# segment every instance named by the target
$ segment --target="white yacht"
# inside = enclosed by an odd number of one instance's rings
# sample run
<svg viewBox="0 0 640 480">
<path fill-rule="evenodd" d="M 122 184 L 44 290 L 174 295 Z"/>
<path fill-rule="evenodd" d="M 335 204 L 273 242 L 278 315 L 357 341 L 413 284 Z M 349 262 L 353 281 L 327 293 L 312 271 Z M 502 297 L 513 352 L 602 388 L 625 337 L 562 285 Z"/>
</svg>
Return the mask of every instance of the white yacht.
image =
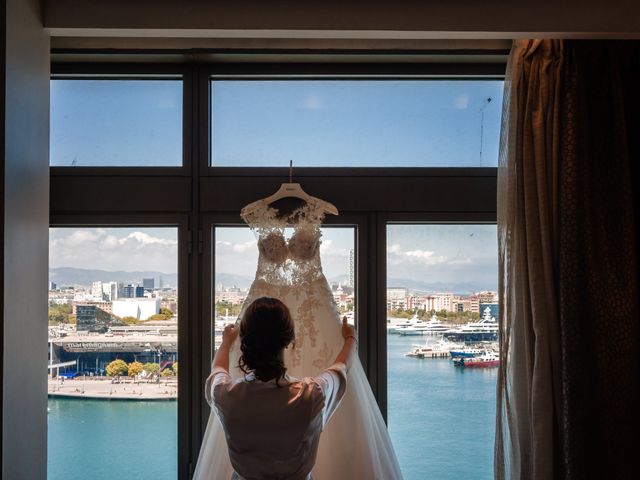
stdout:
<svg viewBox="0 0 640 480">
<path fill-rule="evenodd" d="M 494 341 L 498 339 L 499 325 L 495 318 L 491 316 L 491 310 L 487 306 L 483 312 L 483 316 L 479 322 L 469 323 L 459 328 L 450 330 L 444 333 L 445 338 L 447 338 L 453 341 L 468 342 L 489 341 Z"/>
<path fill-rule="evenodd" d="M 402 329 L 398 329 L 396 333 L 404 336 L 411 335 L 441 335 L 450 330 L 450 328 L 442 323 L 434 314 L 428 322 L 420 322 Z"/>
<path fill-rule="evenodd" d="M 387 333 L 399 333 L 408 327 L 412 327 L 417 325 L 426 324 L 426 323 L 418 318 L 416 314 L 412 319 L 391 318 L 387 318 Z"/>
</svg>

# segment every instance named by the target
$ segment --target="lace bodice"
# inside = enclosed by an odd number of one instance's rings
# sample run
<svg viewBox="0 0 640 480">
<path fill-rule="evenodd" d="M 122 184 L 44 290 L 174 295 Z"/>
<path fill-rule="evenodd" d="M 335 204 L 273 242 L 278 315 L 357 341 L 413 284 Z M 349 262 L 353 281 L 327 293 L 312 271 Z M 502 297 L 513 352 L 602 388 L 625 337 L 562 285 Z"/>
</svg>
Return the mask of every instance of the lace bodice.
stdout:
<svg viewBox="0 0 640 480">
<path fill-rule="evenodd" d="M 322 273 L 319 251 L 321 232 L 320 227 L 325 214 L 322 204 L 311 200 L 287 215 L 281 216 L 277 209 L 271 207 L 262 200 L 253 203 L 244 208 L 241 213 L 241 217 L 256 234 L 259 252 L 256 280 L 262 279 L 272 285 L 304 286 L 320 277 Z M 293 231 L 287 240 L 286 233 L 291 230 Z"/>
</svg>

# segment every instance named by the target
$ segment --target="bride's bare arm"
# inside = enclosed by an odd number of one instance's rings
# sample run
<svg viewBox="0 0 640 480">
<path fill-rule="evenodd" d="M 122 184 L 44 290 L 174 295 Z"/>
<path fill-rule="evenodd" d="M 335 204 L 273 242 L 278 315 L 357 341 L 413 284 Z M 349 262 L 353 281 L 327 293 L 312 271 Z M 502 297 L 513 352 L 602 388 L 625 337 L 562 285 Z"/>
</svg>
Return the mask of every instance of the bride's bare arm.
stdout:
<svg viewBox="0 0 640 480">
<path fill-rule="evenodd" d="M 227 325 L 224 330 L 221 344 L 217 350 L 212 365 L 212 370 L 218 367 L 220 367 L 229 372 L 229 350 L 231 345 L 238 335 L 240 329 L 234 325 Z"/>
<path fill-rule="evenodd" d="M 344 341 L 343 347 L 337 356 L 334 363 L 341 363 L 348 364 L 349 361 L 354 352 L 357 339 L 357 333 L 355 327 L 347 323 L 347 317 L 343 317 L 342 334 Z"/>
</svg>

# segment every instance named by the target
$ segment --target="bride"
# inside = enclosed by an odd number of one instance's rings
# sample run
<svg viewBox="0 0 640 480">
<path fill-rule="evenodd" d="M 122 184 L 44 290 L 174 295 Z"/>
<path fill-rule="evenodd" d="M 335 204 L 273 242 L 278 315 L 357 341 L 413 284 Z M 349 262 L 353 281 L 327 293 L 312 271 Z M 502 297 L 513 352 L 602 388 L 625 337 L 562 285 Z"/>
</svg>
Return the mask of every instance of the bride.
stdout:
<svg viewBox="0 0 640 480">
<path fill-rule="evenodd" d="M 327 213 L 337 214 L 335 207 L 329 203 L 304 193 L 298 184 L 284 184 L 274 195 L 245 206 L 240 215 L 257 236 L 259 253 L 256 275 L 243 306 L 242 317 L 247 306 L 260 297 L 273 297 L 282 301 L 290 310 L 294 320 L 296 336 L 294 347 L 285 349 L 285 363 L 291 376 L 300 378 L 317 375 L 329 366 L 342 346 L 341 323 L 331 290 L 322 271 L 319 252 L 322 220 Z M 403 478 L 384 422 L 358 357 L 354 355 L 349 366 L 349 383 L 339 408 L 322 433 L 316 461 L 312 474 L 315 480 L 393 480 Z M 198 480 L 230 479 L 233 474 L 221 421 L 212 407 L 193 479 Z M 230 372 L 232 378 L 240 378 L 245 374 L 238 368 L 239 350 L 236 339 L 230 350 Z M 212 378 L 211 374 L 204 387 L 208 403 L 213 406 L 211 395 Z M 284 207 L 294 198 L 300 205 L 292 209 Z M 294 231 L 288 238 L 284 238 L 286 227 Z"/>
</svg>

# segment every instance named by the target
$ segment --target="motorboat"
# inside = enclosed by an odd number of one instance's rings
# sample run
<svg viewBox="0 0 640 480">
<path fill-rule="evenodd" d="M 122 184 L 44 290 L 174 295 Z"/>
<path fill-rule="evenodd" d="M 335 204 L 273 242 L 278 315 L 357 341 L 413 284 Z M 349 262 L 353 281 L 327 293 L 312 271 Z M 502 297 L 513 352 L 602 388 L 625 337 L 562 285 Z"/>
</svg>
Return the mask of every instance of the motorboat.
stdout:
<svg viewBox="0 0 640 480">
<path fill-rule="evenodd" d="M 429 340 L 423 345 L 413 345 L 413 349 L 409 352 L 405 354 L 405 356 L 419 358 L 423 358 L 427 357 L 434 358 L 438 358 L 449 357 L 450 355 L 449 350 L 458 346 L 442 338 L 438 341 L 432 344 Z"/>
<path fill-rule="evenodd" d="M 414 345 L 414 348 L 409 352 L 404 355 L 408 357 L 420 358 L 424 358 L 426 354 L 430 354 L 433 350 L 432 348 L 426 345 L 422 346 L 416 345 Z"/>
<path fill-rule="evenodd" d="M 487 350 L 483 349 L 466 347 L 461 349 L 451 349 L 449 352 L 452 358 L 470 358 L 484 354 Z"/>
<path fill-rule="evenodd" d="M 498 354 L 492 351 L 490 351 L 478 356 L 472 357 L 461 357 L 454 359 L 454 365 L 463 367 L 478 368 L 496 367 L 499 366 L 500 358 Z"/>
</svg>

